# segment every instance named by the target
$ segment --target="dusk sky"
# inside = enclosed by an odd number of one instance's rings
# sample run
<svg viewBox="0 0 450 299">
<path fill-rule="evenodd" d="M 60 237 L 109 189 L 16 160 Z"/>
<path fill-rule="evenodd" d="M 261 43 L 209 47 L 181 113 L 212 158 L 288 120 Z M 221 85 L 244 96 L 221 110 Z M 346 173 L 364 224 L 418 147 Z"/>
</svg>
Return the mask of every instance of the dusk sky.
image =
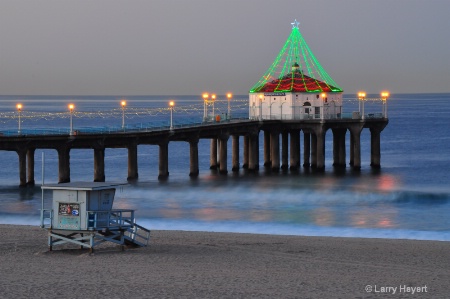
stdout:
<svg viewBox="0 0 450 299">
<path fill-rule="evenodd" d="M 109 0 L 72 1 L 58 0 L 0 0 L 0 95 L 195 95 L 207 91 L 221 94 L 230 91 L 236 94 L 246 94 L 265 72 L 281 49 L 290 33 L 295 18 L 300 22 L 299 29 L 311 49 L 324 68 L 346 93 L 354 93 L 361 89 L 373 94 L 385 89 L 393 93 L 450 92 L 450 0 L 381 0 L 371 1 L 353 0 L 327 1 L 279 0 L 275 1 L 257 0 L 214 1 L 210 0 L 129 0 L 125 1 Z"/>
</svg>

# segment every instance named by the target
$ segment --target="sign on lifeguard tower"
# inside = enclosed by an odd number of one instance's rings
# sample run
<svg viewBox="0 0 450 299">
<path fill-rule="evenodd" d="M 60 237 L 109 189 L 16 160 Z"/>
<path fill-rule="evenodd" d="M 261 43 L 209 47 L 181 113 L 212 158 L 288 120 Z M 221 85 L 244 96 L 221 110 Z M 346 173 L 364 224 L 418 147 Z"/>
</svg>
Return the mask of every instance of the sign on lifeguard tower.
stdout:
<svg viewBox="0 0 450 299">
<path fill-rule="evenodd" d="M 147 246 L 151 231 L 135 223 L 134 210 L 126 209 L 112 209 L 116 187 L 125 184 L 115 183 L 85 182 L 79 182 L 77 183 L 69 183 L 44 185 L 40 188 L 44 189 L 53 190 L 52 204 L 51 209 L 42 209 L 41 216 L 41 227 L 48 229 L 49 235 L 48 245 L 50 250 L 56 245 L 67 243 L 72 243 L 88 248 L 93 252 L 94 246 L 106 241 L 115 243 L 121 245 L 126 245 Z"/>
</svg>

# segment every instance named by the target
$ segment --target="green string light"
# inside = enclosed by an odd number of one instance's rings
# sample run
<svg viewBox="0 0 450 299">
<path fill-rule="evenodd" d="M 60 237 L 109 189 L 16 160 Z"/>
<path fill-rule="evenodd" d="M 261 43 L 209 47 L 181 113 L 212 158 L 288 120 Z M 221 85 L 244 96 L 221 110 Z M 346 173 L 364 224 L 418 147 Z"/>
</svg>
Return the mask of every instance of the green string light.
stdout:
<svg viewBox="0 0 450 299">
<path fill-rule="evenodd" d="M 269 92 L 290 92 L 294 91 L 309 92 L 344 92 L 325 70 L 314 55 L 301 34 L 297 24 L 299 24 L 296 20 L 292 25 L 292 30 L 281 50 L 274 61 L 269 68 L 255 85 L 251 88 L 250 93 L 265 91 Z M 294 73 L 293 67 L 295 63 L 299 65 L 299 73 Z M 286 82 L 287 78 L 290 82 Z"/>
</svg>

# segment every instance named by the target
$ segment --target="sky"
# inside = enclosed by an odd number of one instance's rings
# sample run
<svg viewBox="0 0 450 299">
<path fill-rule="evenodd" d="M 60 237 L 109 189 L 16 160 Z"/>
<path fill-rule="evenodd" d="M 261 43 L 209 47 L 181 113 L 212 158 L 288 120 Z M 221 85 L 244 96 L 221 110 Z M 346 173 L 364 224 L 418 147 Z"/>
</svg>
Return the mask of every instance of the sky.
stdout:
<svg viewBox="0 0 450 299">
<path fill-rule="evenodd" d="M 270 66 L 284 44 L 292 29 L 291 23 L 296 19 L 300 22 L 299 29 L 315 56 L 328 73 L 347 94 L 361 90 L 374 94 L 386 89 L 393 93 L 409 93 L 450 92 L 450 0 L 444 0 L 270 0 L 121 0 L 0 0 L 0 95 L 199 95 L 203 92 L 246 94 Z"/>
</svg>

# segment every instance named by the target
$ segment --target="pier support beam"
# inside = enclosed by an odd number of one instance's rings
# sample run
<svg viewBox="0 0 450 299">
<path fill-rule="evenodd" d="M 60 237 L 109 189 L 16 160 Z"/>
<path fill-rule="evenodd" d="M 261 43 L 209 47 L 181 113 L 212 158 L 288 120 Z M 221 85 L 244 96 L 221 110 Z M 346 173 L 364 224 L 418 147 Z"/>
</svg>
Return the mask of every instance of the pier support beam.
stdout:
<svg viewBox="0 0 450 299">
<path fill-rule="evenodd" d="M 210 169 L 214 170 L 217 169 L 218 165 L 217 152 L 217 145 L 218 141 L 217 138 L 213 138 L 211 139 L 210 150 Z"/>
<path fill-rule="evenodd" d="M 300 165 L 300 130 L 291 130 L 290 135 L 290 170 L 298 170 L 298 169 Z"/>
<path fill-rule="evenodd" d="M 317 137 L 315 133 L 312 133 L 310 134 L 311 138 L 311 166 L 312 168 L 316 168 L 317 166 Z"/>
<path fill-rule="evenodd" d="M 158 179 L 162 180 L 168 178 L 169 174 L 169 166 L 168 153 L 168 149 L 169 141 L 167 140 L 162 142 L 159 145 L 159 172 Z"/>
<path fill-rule="evenodd" d="M 105 165 L 104 161 L 105 155 L 105 148 L 94 148 L 94 182 L 105 182 L 105 168 L 104 170 Z"/>
<path fill-rule="evenodd" d="M 350 162 L 353 167 L 353 168 L 357 170 L 361 168 L 361 155 L 360 142 L 360 138 L 361 132 L 363 128 L 363 124 L 354 124 L 356 125 L 351 125 L 349 129 L 351 134 L 351 140 L 350 144 L 351 154 L 351 160 Z"/>
<path fill-rule="evenodd" d="M 255 171 L 259 169 L 259 134 L 255 133 L 249 136 L 249 159 L 248 170 L 253 171 Z"/>
<path fill-rule="evenodd" d="M 137 144 L 132 144 L 127 146 L 128 152 L 128 175 L 127 180 L 129 181 L 136 180 L 138 177 L 138 163 L 137 148 Z"/>
<path fill-rule="evenodd" d="M 229 137 L 229 135 L 224 135 L 219 138 L 220 145 L 219 150 L 220 148 L 219 157 L 219 173 L 222 174 L 226 174 L 228 173 L 227 166 L 227 144 Z"/>
<path fill-rule="evenodd" d="M 337 129 L 332 129 L 333 135 L 333 166 L 338 167 L 346 167 L 346 155 L 345 138 L 347 129 L 345 128 L 335 128 Z"/>
<path fill-rule="evenodd" d="M 320 125 L 320 126 L 316 128 L 314 136 L 316 137 L 316 161 L 315 166 L 316 164 L 316 169 L 320 170 L 324 170 L 325 168 L 325 139 L 326 131 L 323 125 Z"/>
<path fill-rule="evenodd" d="M 244 169 L 248 169 L 249 163 L 249 146 L 250 140 L 249 136 L 245 135 L 243 138 L 243 167 Z"/>
<path fill-rule="evenodd" d="M 198 150 L 198 145 L 199 139 L 197 138 L 193 138 L 189 140 L 190 150 L 190 171 L 189 176 L 192 177 L 197 177 L 199 174 L 199 169 Z"/>
<path fill-rule="evenodd" d="M 35 150 L 34 148 L 29 148 L 27 151 L 26 156 L 27 154 L 27 185 L 29 186 L 33 186 L 35 185 L 34 170 L 35 162 L 34 158 Z"/>
<path fill-rule="evenodd" d="M 372 127 L 371 129 L 370 127 L 371 137 L 371 162 L 370 166 L 374 168 L 380 168 L 381 166 L 380 160 L 381 160 L 380 139 L 380 134 L 382 129 L 376 127 Z"/>
<path fill-rule="evenodd" d="M 271 166 L 272 171 L 279 171 L 280 167 L 280 149 L 279 136 L 279 132 L 276 130 L 274 130 L 270 132 L 270 145 L 271 151 L 270 151 L 272 163 Z"/>
<path fill-rule="evenodd" d="M 66 146 L 62 146 L 57 149 L 58 155 L 58 183 L 65 183 L 70 182 L 70 147 Z"/>
<path fill-rule="evenodd" d="M 235 172 L 239 171 L 240 166 L 239 161 L 239 135 L 233 135 L 232 138 L 232 171 Z"/>
<path fill-rule="evenodd" d="M 304 160 L 303 167 L 310 167 L 310 163 L 311 147 L 311 135 L 309 132 L 305 132 L 304 130 Z"/>
<path fill-rule="evenodd" d="M 289 135 L 288 131 L 283 131 L 281 135 L 282 137 L 281 156 L 281 169 L 283 170 L 287 170 L 289 167 L 289 160 L 288 162 L 289 156 L 289 152 L 288 148 L 289 140 Z"/>
<path fill-rule="evenodd" d="M 21 149 L 16 151 L 18 155 L 19 161 L 19 186 L 22 187 L 26 186 L 26 149 Z"/>
<path fill-rule="evenodd" d="M 354 162 L 354 139 L 353 135 L 350 130 L 350 141 L 349 152 L 350 156 L 349 163 L 350 166 L 353 166 Z"/>
<path fill-rule="evenodd" d="M 270 134 L 269 130 L 264 130 L 264 167 L 271 167 L 271 149 Z"/>
</svg>

